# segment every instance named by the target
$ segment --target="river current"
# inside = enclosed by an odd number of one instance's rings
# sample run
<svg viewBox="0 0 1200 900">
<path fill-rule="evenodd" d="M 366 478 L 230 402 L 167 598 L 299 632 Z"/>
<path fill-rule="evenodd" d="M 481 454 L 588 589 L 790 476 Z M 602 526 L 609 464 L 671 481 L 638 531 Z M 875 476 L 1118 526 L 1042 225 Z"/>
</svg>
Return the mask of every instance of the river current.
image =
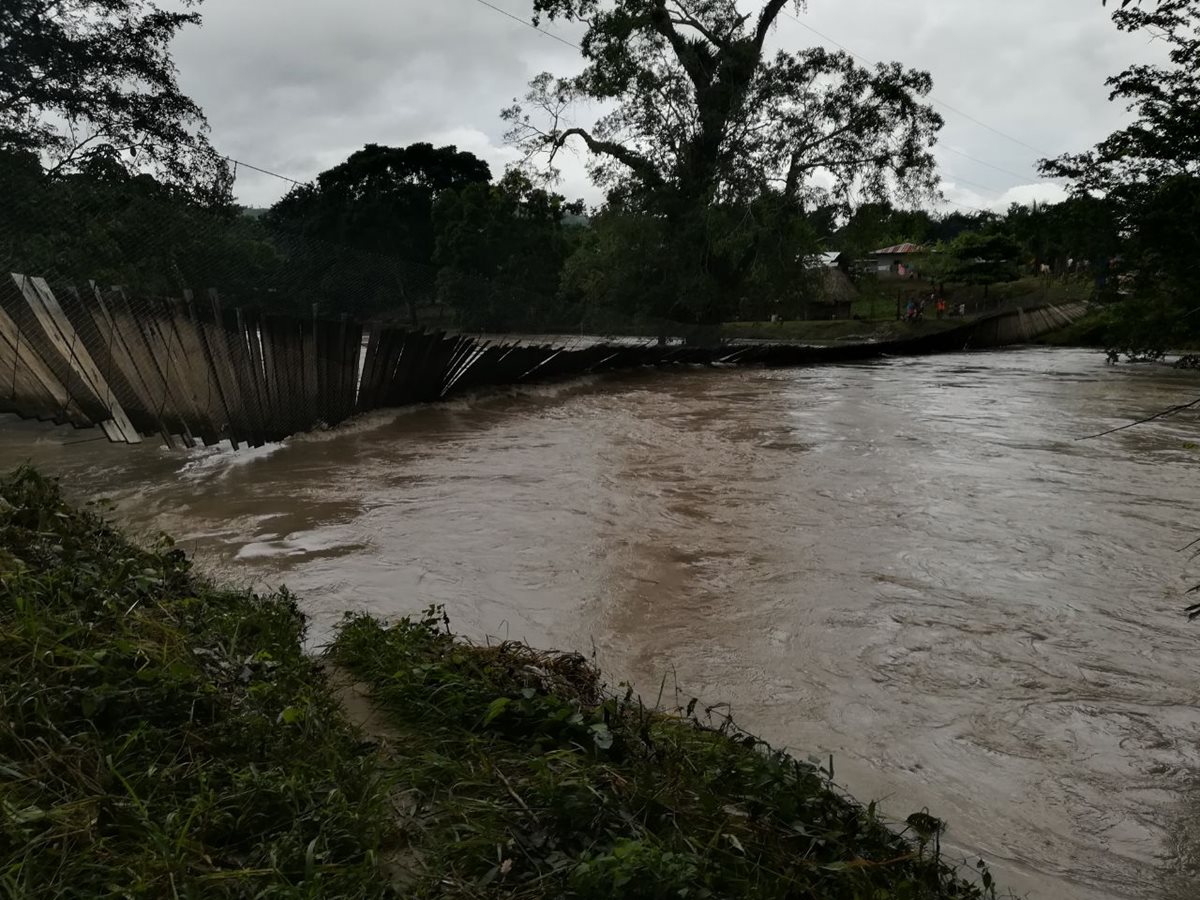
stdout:
<svg viewBox="0 0 1200 900">
<path fill-rule="evenodd" d="M 286 585 L 302 598 L 318 646 L 348 609 L 396 616 L 444 603 L 458 632 L 594 653 L 612 681 L 630 681 L 645 697 L 728 703 L 738 724 L 802 755 L 833 756 L 836 778 L 862 800 L 877 798 L 895 819 L 923 808 L 948 821 L 952 856 L 989 859 L 999 882 L 1043 900 L 1200 897 L 1200 627 L 1181 615 L 1200 568 L 1182 548 L 1200 535 L 1200 422 L 1190 413 L 1098 438 L 1078 440 L 1200 395 L 1200 378 L 1158 367 L 1106 366 L 1101 355 L 1081 351 L 1021 350 L 807 369 L 658 371 L 484 394 L 446 404 L 371 415 L 341 429 L 242 452 L 112 446 L 85 433 L 0 418 L 0 468 L 31 458 L 78 498 L 108 497 L 116 519 L 142 535 L 167 530 L 217 574 L 255 585 Z"/>
</svg>

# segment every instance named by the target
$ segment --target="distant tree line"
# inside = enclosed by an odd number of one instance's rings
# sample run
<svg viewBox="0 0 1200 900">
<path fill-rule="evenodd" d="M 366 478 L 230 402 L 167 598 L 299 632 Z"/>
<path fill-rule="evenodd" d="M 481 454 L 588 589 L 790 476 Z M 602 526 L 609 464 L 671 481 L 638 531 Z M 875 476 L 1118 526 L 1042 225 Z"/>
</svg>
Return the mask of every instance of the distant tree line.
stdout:
<svg viewBox="0 0 1200 900">
<path fill-rule="evenodd" d="M 679 297 L 658 221 L 605 206 L 591 213 L 515 171 L 494 179 L 486 163 L 466 151 L 420 143 L 402 149 L 369 145 L 308 184 L 296 187 L 266 211 L 247 211 L 229 203 L 201 203 L 182 190 L 99 157 L 70 173 L 47 176 L 36 154 L 0 150 L 0 256 L 23 271 L 52 273 L 63 280 L 125 285 L 136 292 L 165 295 L 214 287 L 231 303 L 306 314 L 315 306 L 322 313 L 478 330 L 620 328 L 635 324 L 696 323 Z M 1113 225 L 1099 201 L 1081 198 L 1053 206 L 1013 207 L 1004 215 L 898 209 L 885 202 L 866 204 L 847 217 L 832 206 L 789 218 L 770 255 L 751 269 L 741 294 L 720 308 L 721 318 L 756 317 L 795 309 L 822 289 L 811 277 L 811 255 L 835 249 L 851 260 L 867 260 L 873 250 L 909 241 L 933 251 L 922 265 L 922 275 L 949 283 L 989 284 L 1035 273 L 1045 264 L 1064 275 L 1069 261 L 1079 277 L 1096 278 L 1118 244 Z"/>
<path fill-rule="evenodd" d="M 929 74 L 888 63 L 872 67 L 821 49 L 767 54 L 764 44 L 788 0 L 765 0 L 753 14 L 729 0 L 533 0 L 534 15 L 584 24 L 582 74 L 563 79 L 542 73 L 503 115 L 524 163 L 497 178 L 482 159 L 454 147 L 369 145 L 254 215 L 233 203 L 231 166 L 209 146 L 202 112 L 178 90 L 167 48 L 177 29 L 199 22 L 191 2 L 169 15 L 144 0 L 72 0 L 47 22 L 36 2 L 13 0 L 0 15 L 0 253 L 10 267 L 164 294 L 215 286 L 231 303 L 479 330 L 663 328 L 663 323 L 701 325 L 800 309 L 822 288 L 810 261 L 827 249 L 861 261 L 881 247 L 912 241 L 930 250 L 922 274 L 948 283 L 991 284 L 1045 271 L 1090 279 L 1101 294 L 1129 297 L 1111 317 L 1109 342 L 1147 349 L 1200 338 L 1200 317 L 1191 310 L 1200 293 L 1200 129 L 1195 100 L 1200 94 L 1200 0 L 1127 1 L 1113 14 L 1119 28 L 1154 32 L 1172 47 L 1168 66 L 1135 66 L 1110 80 L 1115 97 L 1131 104 L 1139 119 L 1089 152 L 1043 162 L 1045 172 L 1069 178 L 1075 193 L 1062 204 L 1012 207 L 1005 212 L 936 212 L 936 174 L 931 150 L 942 122 L 928 105 Z M 605 199 L 590 211 L 553 190 L 556 160 L 569 149 L 583 150 Z M 571 108 L 593 100 L 609 111 L 591 128 L 575 126 Z"/>
</svg>

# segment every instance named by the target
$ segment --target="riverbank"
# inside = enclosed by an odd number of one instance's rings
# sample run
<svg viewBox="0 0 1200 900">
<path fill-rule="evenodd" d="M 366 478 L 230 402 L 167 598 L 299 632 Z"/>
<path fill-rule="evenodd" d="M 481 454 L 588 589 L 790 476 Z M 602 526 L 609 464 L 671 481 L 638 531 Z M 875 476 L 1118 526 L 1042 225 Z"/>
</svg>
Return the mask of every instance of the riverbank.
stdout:
<svg viewBox="0 0 1200 900">
<path fill-rule="evenodd" d="M 832 788 L 826 770 L 776 752 L 691 704 L 674 715 L 650 710 L 628 692 L 612 694 L 583 657 L 538 653 L 516 643 L 474 648 L 453 637 L 437 614 L 385 626 L 365 616 L 347 621 L 323 662 L 301 652 L 305 623 L 288 593 L 259 597 L 208 582 L 169 541 L 147 550 L 134 546 L 92 511 L 68 507 L 54 485 L 26 468 L 0 482 L 0 763 L 6 776 L 0 790 L 0 873 L 7 896 L 352 897 L 416 896 L 607 897 L 982 897 L 991 892 L 960 879 L 939 857 L 940 823 L 925 814 L 912 815 L 899 834 Z"/>
<path fill-rule="evenodd" d="M 892 320 L 866 321 L 853 319 L 770 322 L 739 322 L 727 323 L 720 328 L 722 338 L 803 343 L 812 345 L 904 341 L 948 332 L 974 321 L 974 318 L 947 317 L 942 319 L 930 318 L 917 322 Z"/>
</svg>

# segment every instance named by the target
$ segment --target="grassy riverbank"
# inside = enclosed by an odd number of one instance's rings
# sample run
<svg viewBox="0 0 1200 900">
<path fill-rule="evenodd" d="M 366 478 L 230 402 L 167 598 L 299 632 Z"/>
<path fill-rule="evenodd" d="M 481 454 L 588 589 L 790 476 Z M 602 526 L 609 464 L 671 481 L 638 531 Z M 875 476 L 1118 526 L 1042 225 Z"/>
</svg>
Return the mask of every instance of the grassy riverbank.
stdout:
<svg viewBox="0 0 1200 900">
<path fill-rule="evenodd" d="M 0 484 L 0 897 L 360 898 L 383 897 L 667 897 L 974 898 L 992 893 L 958 878 L 938 857 L 940 823 L 920 813 L 896 830 L 833 790 L 822 768 L 778 753 L 727 725 L 714 728 L 695 706 L 671 714 L 649 711 L 629 693 L 611 694 L 582 657 L 537 653 L 517 644 L 473 648 L 449 634 L 445 620 L 434 614 L 385 626 L 368 618 L 349 619 L 323 661 L 302 654 L 303 620 L 288 594 L 260 597 L 211 584 L 166 542 L 147 550 L 135 547 L 93 513 L 66 506 L 54 485 L 25 469 Z"/>
<path fill-rule="evenodd" d="M 969 318 L 947 317 L 940 320 L 932 317 L 915 323 L 902 321 L 823 320 L 772 322 L 741 322 L 727 323 L 721 327 L 721 337 L 733 339 L 746 339 L 794 342 L 819 345 L 824 344 L 901 340 L 952 330 L 969 322 Z"/>
</svg>

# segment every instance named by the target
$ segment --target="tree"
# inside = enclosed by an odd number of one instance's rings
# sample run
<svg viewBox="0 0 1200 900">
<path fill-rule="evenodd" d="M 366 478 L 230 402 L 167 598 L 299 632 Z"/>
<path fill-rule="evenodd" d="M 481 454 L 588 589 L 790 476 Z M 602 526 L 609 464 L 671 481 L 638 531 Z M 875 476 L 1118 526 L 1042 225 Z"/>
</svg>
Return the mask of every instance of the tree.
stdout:
<svg viewBox="0 0 1200 900">
<path fill-rule="evenodd" d="M 836 235 L 836 243 L 839 249 L 857 259 L 865 259 L 871 252 L 881 248 L 907 242 L 920 244 L 929 240 L 935 227 L 934 219 L 924 210 L 898 210 L 888 201 L 863 204 L 854 211 Z"/>
<path fill-rule="evenodd" d="M 1114 335 L 1115 341 L 1157 351 L 1167 349 L 1170 343 L 1200 336 L 1200 320 L 1193 315 L 1196 295 L 1200 295 L 1200 231 L 1194 226 L 1200 216 L 1200 0 L 1161 0 L 1144 3 L 1125 0 L 1112 16 L 1120 30 L 1146 32 L 1168 48 L 1168 65 L 1134 65 L 1109 79 L 1112 100 L 1124 101 L 1136 115 L 1135 122 L 1109 136 L 1089 151 L 1042 162 L 1043 172 L 1071 179 L 1076 196 L 1103 197 L 1115 216 L 1118 228 L 1125 236 L 1121 265 L 1136 290 L 1133 307 L 1120 317 L 1128 330 L 1124 335 Z"/>
<path fill-rule="evenodd" d="M 983 230 L 1004 231 L 1022 246 L 1024 260 L 1035 274 L 1044 263 L 1060 274 L 1066 274 L 1070 263 L 1070 272 L 1083 273 L 1090 272 L 1097 277 L 1102 288 L 1106 261 L 1119 253 L 1120 241 L 1109 203 L 1106 199 L 1084 194 L 1070 197 L 1059 204 L 1012 205 L 1003 219 L 993 217 Z"/>
<path fill-rule="evenodd" d="M 939 246 L 926 264 L 926 274 L 938 281 L 983 285 L 985 299 L 992 284 L 1014 281 L 1020 277 L 1019 262 L 1022 252 L 1020 244 L 1007 234 L 998 231 L 990 233 L 963 232 L 950 242 Z"/>
<path fill-rule="evenodd" d="M 178 0 L 184 11 L 166 12 L 149 0 L 5 0 L 0 6 L 0 149 L 31 151 L 45 158 L 49 174 L 62 174 L 106 161 L 153 173 L 163 182 L 181 187 L 210 203 L 228 203 L 231 181 L 227 165 L 209 145 L 202 110 L 180 91 L 168 46 L 179 29 L 201 22 L 195 7 L 203 0 Z"/>
<path fill-rule="evenodd" d="M 327 251 L 310 256 L 305 279 L 322 284 L 336 312 L 376 313 L 401 299 L 408 305 L 411 323 L 416 324 L 418 303 L 432 301 L 436 286 L 432 267 L 436 241 L 433 222 L 433 207 L 439 195 L 475 184 L 488 184 L 491 174 L 487 164 L 470 153 L 451 146 L 436 148 L 427 143 L 416 143 L 403 149 L 369 144 L 342 163 L 320 174 L 314 183 L 297 186 L 273 206 L 264 219 L 282 243 L 324 241 Z M 360 293 L 353 309 L 347 308 L 344 294 L 337 285 L 349 279 L 360 285 L 372 284 L 370 293 Z"/>
<path fill-rule="evenodd" d="M 967 211 L 955 210 L 941 215 L 934 218 L 931 226 L 929 240 L 940 242 L 952 241 L 955 237 L 967 231 L 978 231 L 992 226 L 998 220 L 998 216 L 991 212 L 981 210 Z"/>
<path fill-rule="evenodd" d="M 565 325 L 571 314 L 560 305 L 559 292 L 562 267 L 577 243 L 578 227 L 565 224 L 565 217 L 582 213 L 582 203 L 567 203 L 563 197 L 538 187 L 522 174 L 512 170 L 498 184 L 473 183 L 457 191 L 444 191 L 434 204 L 433 219 L 437 242 L 433 261 L 438 265 L 438 299 L 455 311 L 460 327 L 476 330 L 522 330 Z"/>
<path fill-rule="evenodd" d="M 63 173 L 47 180 L 38 156 L 31 151 L 0 151 L 0 270 L 22 272 L 80 286 L 93 279 L 103 285 L 121 284 L 138 296 L 180 296 L 182 290 L 216 288 L 230 303 L 260 305 L 280 297 L 292 300 L 294 295 L 272 292 L 281 270 L 280 256 L 263 227 L 229 208 L 209 209 L 180 195 L 178 190 L 145 174 L 132 174 L 119 164 L 102 165 L 103 158 L 90 159 L 84 171 Z"/>
<path fill-rule="evenodd" d="M 592 177 L 609 191 L 609 203 L 620 216 L 645 215 L 662 221 L 662 263 L 676 286 L 666 292 L 684 301 L 697 321 L 713 321 L 729 311 L 756 267 L 767 229 L 752 211 L 756 203 L 794 216 L 834 200 L 845 206 L 857 193 L 880 198 L 891 188 L 912 196 L 933 190 L 935 165 L 929 151 L 942 120 L 921 101 L 931 88 L 929 75 L 892 64 L 864 70 L 849 55 L 817 49 L 767 56 L 765 42 L 789 0 L 766 0 L 757 15 L 741 13 L 733 0 L 534 0 L 535 23 L 542 17 L 587 23 L 581 49 L 588 66 L 579 76 L 559 80 L 546 73 L 535 79 L 525 100 L 505 111 L 510 140 L 524 150 L 527 162 L 553 174 L 556 154 L 576 145 L 588 151 Z M 592 129 L 570 124 L 570 109 L 581 100 L 597 101 L 612 108 Z M 819 172 L 832 187 L 820 187 Z"/>
<path fill-rule="evenodd" d="M 693 293 L 708 290 L 702 270 L 675 266 L 674 253 L 679 244 L 671 222 L 664 217 L 647 215 L 610 203 L 594 217 L 576 252 L 566 262 L 562 276 L 563 292 L 580 307 L 584 327 L 597 332 L 629 327 L 661 335 L 680 332 L 681 326 L 711 324 L 697 318 Z M 726 315 L 761 319 L 772 313 L 791 314 L 820 287 L 805 261 L 824 247 L 810 220 L 781 207 L 776 196 L 767 195 L 741 210 L 719 206 L 708 214 L 718 252 L 743 253 L 749 240 L 756 242 L 753 260 L 738 289 L 722 307 Z M 747 216 L 760 224 L 760 232 L 754 235 L 739 225 Z M 694 331 L 700 337 L 710 336 L 708 328 Z"/>
<path fill-rule="evenodd" d="M 1170 66 L 1138 64 L 1107 80 L 1112 89 L 1110 100 L 1123 100 L 1138 114 L 1135 123 L 1110 135 L 1093 150 L 1042 162 L 1042 169 L 1049 174 L 1070 177 L 1077 190 L 1114 194 L 1118 199 L 1134 203 L 1167 179 L 1200 177 L 1200 2 L 1196 0 L 1161 0 L 1156 4 L 1144 5 L 1126 0 L 1112 16 L 1120 31 L 1145 31 L 1168 45 Z"/>
</svg>

